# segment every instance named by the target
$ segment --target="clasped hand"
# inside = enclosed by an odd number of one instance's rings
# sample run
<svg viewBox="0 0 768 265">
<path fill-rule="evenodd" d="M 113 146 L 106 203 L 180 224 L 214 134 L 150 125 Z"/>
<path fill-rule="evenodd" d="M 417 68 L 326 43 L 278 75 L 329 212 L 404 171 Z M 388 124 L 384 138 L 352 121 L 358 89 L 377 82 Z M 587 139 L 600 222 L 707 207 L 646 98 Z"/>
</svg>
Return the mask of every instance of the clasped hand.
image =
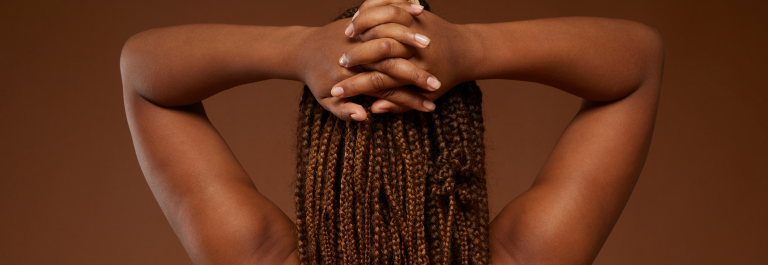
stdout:
<svg viewBox="0 0 768 265">
<path fill-rule="evenodd" d="M 299 70 L 301 81 L 306 83 L 318 101 L 324 108 L 345 121 L 361 121 L 367 118 L 364 108 L 346 98 L 362 94 L 379 98 L 370 108 L 373 113 L 391 112 L 396 113 L 410 110 L 431 111 L 435 108 L 434 101 L 455 85 L 469 80 L 461 64 L 460 52 L 455 51 L 464 37 L 458 27 L 424 10 L 422 6 L 408 3 L 404 0 L 369 0 L 363 4 L 353 18 L 340 20 L 322 27 L 313 29 L 308 35 L 300 58 L 306 58 Z"/>
</svg>

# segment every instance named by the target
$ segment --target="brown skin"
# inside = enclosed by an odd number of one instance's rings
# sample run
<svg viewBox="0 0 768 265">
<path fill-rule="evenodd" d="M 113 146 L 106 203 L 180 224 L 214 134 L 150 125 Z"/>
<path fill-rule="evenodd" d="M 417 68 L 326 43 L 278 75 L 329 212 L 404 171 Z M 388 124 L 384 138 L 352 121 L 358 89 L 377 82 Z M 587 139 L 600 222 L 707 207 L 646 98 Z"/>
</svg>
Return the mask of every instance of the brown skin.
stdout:
<svg viewBox="0 0 768 265">
<path fill-rule="evenodd" d="M 494 264 L 589 264 L 594 260 L 625 206 L 644 164 L 651 140 L 660 90 L 663 56 L 662 40 L 654 30 L 640 24 L 622 20 L 574 17 L 490 24 L 455 25 L 425 11 L 411 23 L 359 39 L 369 40 L 379 37 L 401 38 L 397 32 L 405 26 L 432 39 L 428 47 L 397 54 L 411 59 L 382 64 L 364 64 L 390 57 L 381 50 L 365 46 L 342 35 L 350 20 L 342 20 L 320 28 L 213 25 L 183 26 L 153 30 L 136 35 L 127 42 L 121 58 L 126 111 L 137 154 L 146 178 L 166 216 L 195 264 L 298 264 L 294 226 L 287 216 L 259 192 L 205 114 L 201 100 L 230 87 L 273 78 L 297 80 L 308 83 L 321 103 L 342 119 L 359 110 L 342 98 L 357 94 L 382 95 L 374 107 L 380 110 L 402 111 L 423 101 L 413 91 L 397 87 L 407 84 L 424 84 L 431 74 L 442 82 L 442 88 L 433 92 L 419 91 L 433 101 L 456 84 L 469 80 L 496 78 L 531 81 L 549 85 L 584 98 L 582 107 L 563 133 L 531 188 L 510 202 L 491 223 L 491 254 Z M 346 52 L 352 66 L 359 63 L 384 75 L 401 77 L 372 82 L 371 74 L 355 75 L 360 69 L 346 69 L 339 65 L 339 57 Z M 355 19 L 356 33 L 379 24 L 364 24 L 371 14 L 364 8 Z M 429 72 L 406 78 L 401 75 L 414 65 Z M 333 84 L 340 84 L 345 91 L 340 99 L 329 95 Z M 379 57 L 355 55 L 351 49 L 379 53 Z M 366 8 L 373 10 L 389 3 L 378 1 Z"/>
</svg>

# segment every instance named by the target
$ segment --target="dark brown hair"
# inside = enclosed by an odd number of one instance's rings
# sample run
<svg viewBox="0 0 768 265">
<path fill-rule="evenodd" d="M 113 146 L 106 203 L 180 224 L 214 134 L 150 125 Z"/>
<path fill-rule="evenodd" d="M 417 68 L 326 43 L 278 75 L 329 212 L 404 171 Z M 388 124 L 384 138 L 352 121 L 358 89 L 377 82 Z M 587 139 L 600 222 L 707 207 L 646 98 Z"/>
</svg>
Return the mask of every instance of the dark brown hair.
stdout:
<svg viewBox="0 0 768 265">
<path fill-rule="evenodd" d="M 484 130 L 481 104 L 482 94 L 475 82 L 471 81 L 456 86 L 435 102 L 437 107 L 432 113 L 413 111 L 400 114 L 372 114 L 369 107 L 375 98 L 360 96 L 350 99 L 365 106 L 369 118 L 362 122 L 344 122 L 321 107 L 306 85 L 300 102 L 297 135 L 297 176 L 295 192 L 299 260 L 304 264 L 489 264 L 488 231 L 489 220 L 484 161 L 485 155 L 483 140 Z M 353 16 L 357 7 L 346 11 L 339 19 Z"/>
</svg>

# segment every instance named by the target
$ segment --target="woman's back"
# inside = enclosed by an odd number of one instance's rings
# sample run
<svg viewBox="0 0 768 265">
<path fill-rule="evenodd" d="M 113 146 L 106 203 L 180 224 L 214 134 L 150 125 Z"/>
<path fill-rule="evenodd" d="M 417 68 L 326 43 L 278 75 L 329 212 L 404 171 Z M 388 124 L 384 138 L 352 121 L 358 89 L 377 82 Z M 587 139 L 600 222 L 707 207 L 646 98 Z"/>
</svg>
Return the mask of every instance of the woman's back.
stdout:
<svg viewBox="0 0 768 265">
<path fill-rule="evenodd" d="M 195 263 L 207 264 L 413 263 L 509 264 L 532 263 L 556 264 L 587 263 L 593 261 L 620 215 L 643 166 L 653 130 L 660 86 L 663 51 L 658 33 L 643 25 L 629 21 L 595 18 L 558 18 L 491 24 L 456 25 L 398 0 L 367 1 L 355 19 L 344 19 L 319 28 L 216 25 L 191 25 L 152 30 L 135 35 L 125 45 L 121 59 L 126 111 L 137 154 L 148 182 L 167 218 Z M 489 225 L 485 183 L 481 95 L 473 80 L 495 78 L 534 81 L 583 97 L 582 107 L 565 130 L 530 189 L 511 201 Z M 297 147 L 296 224 L 260 193 L 205 114 L 201 100 L 232 86 L 274 78 L 297 80 L 308 84 L 301 103 Z"/>
</svg>

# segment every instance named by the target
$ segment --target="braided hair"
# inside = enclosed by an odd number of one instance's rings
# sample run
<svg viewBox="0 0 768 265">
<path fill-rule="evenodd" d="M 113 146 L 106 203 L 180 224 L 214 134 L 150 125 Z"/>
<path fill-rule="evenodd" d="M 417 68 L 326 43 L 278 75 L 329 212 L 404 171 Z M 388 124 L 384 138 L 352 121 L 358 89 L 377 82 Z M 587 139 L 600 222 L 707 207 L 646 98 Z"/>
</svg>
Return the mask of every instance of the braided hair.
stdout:
<svg viewBox="0 0 768 265">
<path fill-rule="evenodd" d="M 320 106 L 306 85 L 300 103 L 298 117 L 295 197 L 299 260 L 303 265 L 328 264 L 366 265 L 371 264 L 489 264 L 488 227 L 489 219 L 485 172 L 484 129 L 482 111 L 482 93 L 474 80 L 457 85 L 435 102 L 437 108 L 431 113 L 413 111 L 397 114 L 372 114 L 369 109 L 375 98 L 359 95 L 349 99 L 364 106 L 369 118 L 362 122 L 340 120 Z M 348 10 L 337 19 L 349 18 L 357 11 L 357 7 Z M 422 0 L 422 4 L 429 11 L 429 6 Z"/>
</svg>

